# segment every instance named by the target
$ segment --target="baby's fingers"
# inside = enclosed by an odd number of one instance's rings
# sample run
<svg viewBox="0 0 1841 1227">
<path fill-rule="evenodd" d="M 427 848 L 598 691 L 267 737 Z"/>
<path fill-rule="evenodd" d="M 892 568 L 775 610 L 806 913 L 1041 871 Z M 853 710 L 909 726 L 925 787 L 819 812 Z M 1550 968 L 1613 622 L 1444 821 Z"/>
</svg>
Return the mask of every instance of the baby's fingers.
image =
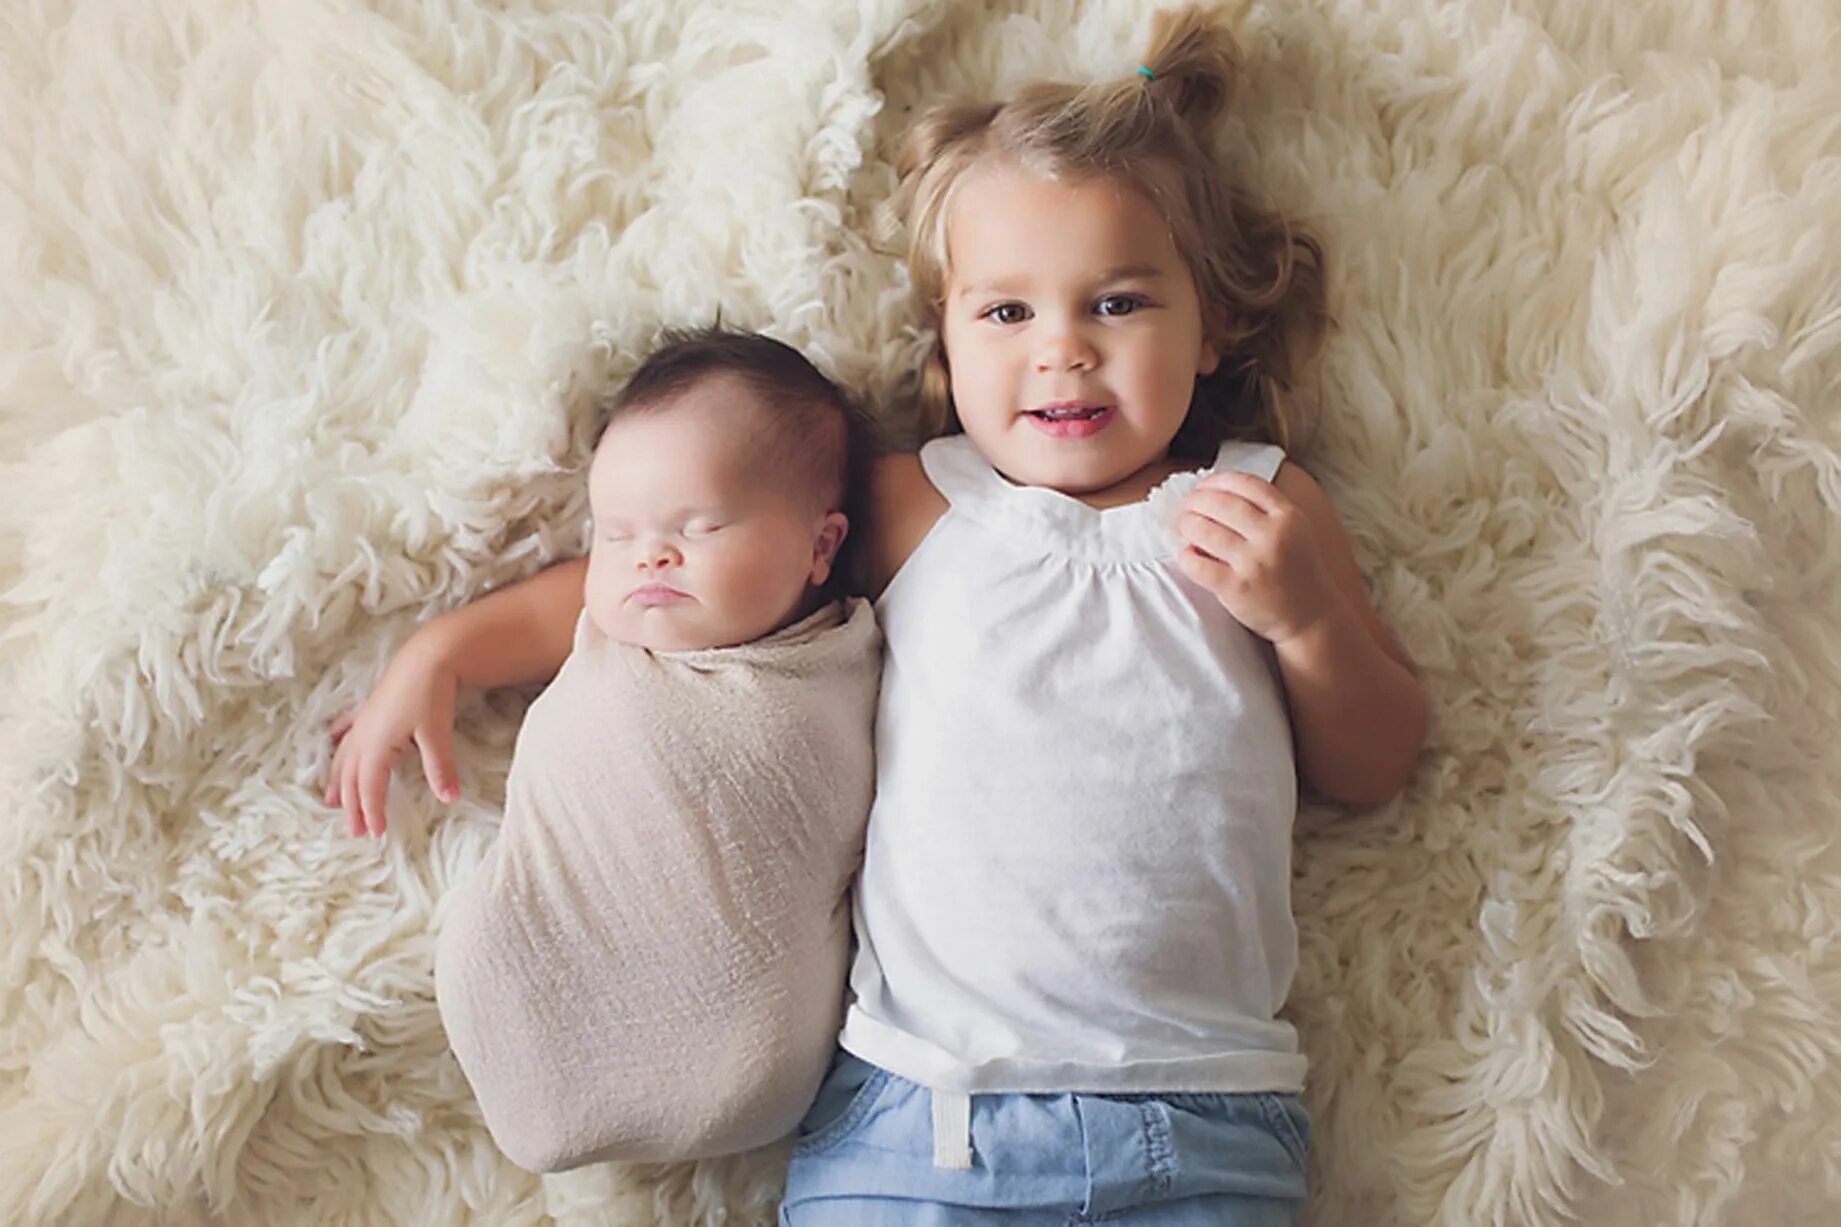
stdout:
<svg viewBox="0 0 1841 1227">
<path fill-rule="evenodd" d="M 329 807 L 339 808 L 342 804 L 344 790 L 343 785 L 349 761 L 353 756 L 349 747 L 336 744 L 330 759 L 327 774 L 327 782 L 323 794 L 324 803 Z"/>
<path fill-rule="evenodd" d="M 357 783 L 358 766 L 354 755 L 342 767 L 340 778 L 340 802 L 346 816 L 349 834 L 355 838 L 364 832 L 364 826 Z"/>
<path fill-rule="evenodd" d="M 382 837 L 385 830 L 385 805 L 391 769 L 391 758 L 386 756 L 369 764 L 359 775 L 359 786 L 364 823 L 372 837 Z"/>
<path fill-rule="evenodd" d="M 419 750 L 426 779 L 437 797 L 446 802 L 454 802 L 458 797 L 456 774 L 453 764 L 450 738 L 436 727 L 418 731 L 414 737 Z"/>
</svg>

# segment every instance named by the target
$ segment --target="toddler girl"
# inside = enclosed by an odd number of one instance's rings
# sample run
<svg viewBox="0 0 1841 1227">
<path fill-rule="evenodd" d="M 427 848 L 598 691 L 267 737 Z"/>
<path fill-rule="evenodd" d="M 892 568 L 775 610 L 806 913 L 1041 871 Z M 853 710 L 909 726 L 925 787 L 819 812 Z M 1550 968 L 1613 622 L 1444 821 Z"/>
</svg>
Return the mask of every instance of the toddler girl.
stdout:
<svg viewBox="0 0 1841 1227">
<path fill-rule="evenodd" d="M 1207 150 L 1206 126 L 1232 92 L 1229 37 L 1194 11 L 1164 18 L 1142 67 L 1126 79 L 1088 87 L 1036 82 L 1001 103 L 947 103 L 922 117 L 904 149 L 896 208 L 906 214 L 912 284 L 939 341 L 922 386 L 942 435 L 878 472 L 872 580 L 886 651 L 877 725 L 877 783 L 853 917 L 858 941 L 840 1053 L 796 1143 L 781 1217 L 795 1227 L 1088 1221 L 1208 1225 L 1292 1222 L 1303 1199 L 1308 1121 L 1298 1099 L 1307 1066 L 1291 1026 L 1279 1018 L 1297 962 L 1288 888 L 1297 774 L 1332 798 L 1372 803 L 1400 790 L 1424 736 L 1424 700 L 1398 648 L 1370 610 L 1344 534 L 1319 489 L 1283 452 L 1299 423 L 1295 387 L 1324 315 L 1317 248 L 1229 187 Z"/>
</svg>

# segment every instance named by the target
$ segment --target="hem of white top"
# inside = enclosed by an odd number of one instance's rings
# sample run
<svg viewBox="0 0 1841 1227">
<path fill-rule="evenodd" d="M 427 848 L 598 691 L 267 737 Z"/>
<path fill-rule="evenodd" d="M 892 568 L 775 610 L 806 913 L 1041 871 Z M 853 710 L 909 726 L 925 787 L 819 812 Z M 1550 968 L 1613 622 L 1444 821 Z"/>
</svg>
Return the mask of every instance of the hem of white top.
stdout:
<svg viewBox="0 0 1841 1227">
<path fill-rule="evenodd" d="M 854 1055 L 911 1082 L 933 1089 L 981 1094 L 1000 1093 L 1048 1094 L 1073 1092 L 1111 1094 L 1302 1093 L 1310 1061 L 1304 1053 L 1258 1050 L 1101 1064 L 1088 1061 L 1049 1061 L 999 1057 L 968 1065 L 928 1043 L 861 1016 L 848 1019 L 839 1044 Z"/>
</svg>

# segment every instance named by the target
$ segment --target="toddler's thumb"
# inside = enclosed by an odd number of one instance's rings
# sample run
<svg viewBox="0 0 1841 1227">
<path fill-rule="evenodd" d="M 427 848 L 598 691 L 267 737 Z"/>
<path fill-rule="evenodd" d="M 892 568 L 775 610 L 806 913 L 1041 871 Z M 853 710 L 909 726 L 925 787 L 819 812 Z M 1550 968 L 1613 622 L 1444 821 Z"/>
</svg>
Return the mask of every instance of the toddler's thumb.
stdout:
<svg viewBox="0 0 1841 1227">
<path fill-rule="evenodd" d="M 453 765 L 451 747 L 446 737 L 432 732 L 418 732 L 414 737 L 420 753 L 425 776 L 433 792 L 444 802 L 452 802 L 458 799 L 459 793 L 456 772 Z"/>
</svg>

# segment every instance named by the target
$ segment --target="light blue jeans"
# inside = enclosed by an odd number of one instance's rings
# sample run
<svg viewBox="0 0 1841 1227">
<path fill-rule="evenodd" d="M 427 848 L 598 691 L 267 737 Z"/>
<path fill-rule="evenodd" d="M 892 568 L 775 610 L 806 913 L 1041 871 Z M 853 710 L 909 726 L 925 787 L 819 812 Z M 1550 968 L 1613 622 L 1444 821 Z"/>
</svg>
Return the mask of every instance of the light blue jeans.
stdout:
<svg viewBox="0 0 1841 1227">
<path fill-rule="evenodd" d="M 1164 1227 L 1294 1227 L 1305 1198 L 1310 1118 L 1295 1095 L 1271 1093 L 1150 1094 L 974 1094 L 969 1101 L 970 1169 L 936 1166 L 935 1104 L 929 1090 L 840 1050 L 795 1139 L 780 1220 L 784 1227 L 978 1227 L 988 1224 L 1010 1227 L 1096 1222 Z"/>
</svg>

